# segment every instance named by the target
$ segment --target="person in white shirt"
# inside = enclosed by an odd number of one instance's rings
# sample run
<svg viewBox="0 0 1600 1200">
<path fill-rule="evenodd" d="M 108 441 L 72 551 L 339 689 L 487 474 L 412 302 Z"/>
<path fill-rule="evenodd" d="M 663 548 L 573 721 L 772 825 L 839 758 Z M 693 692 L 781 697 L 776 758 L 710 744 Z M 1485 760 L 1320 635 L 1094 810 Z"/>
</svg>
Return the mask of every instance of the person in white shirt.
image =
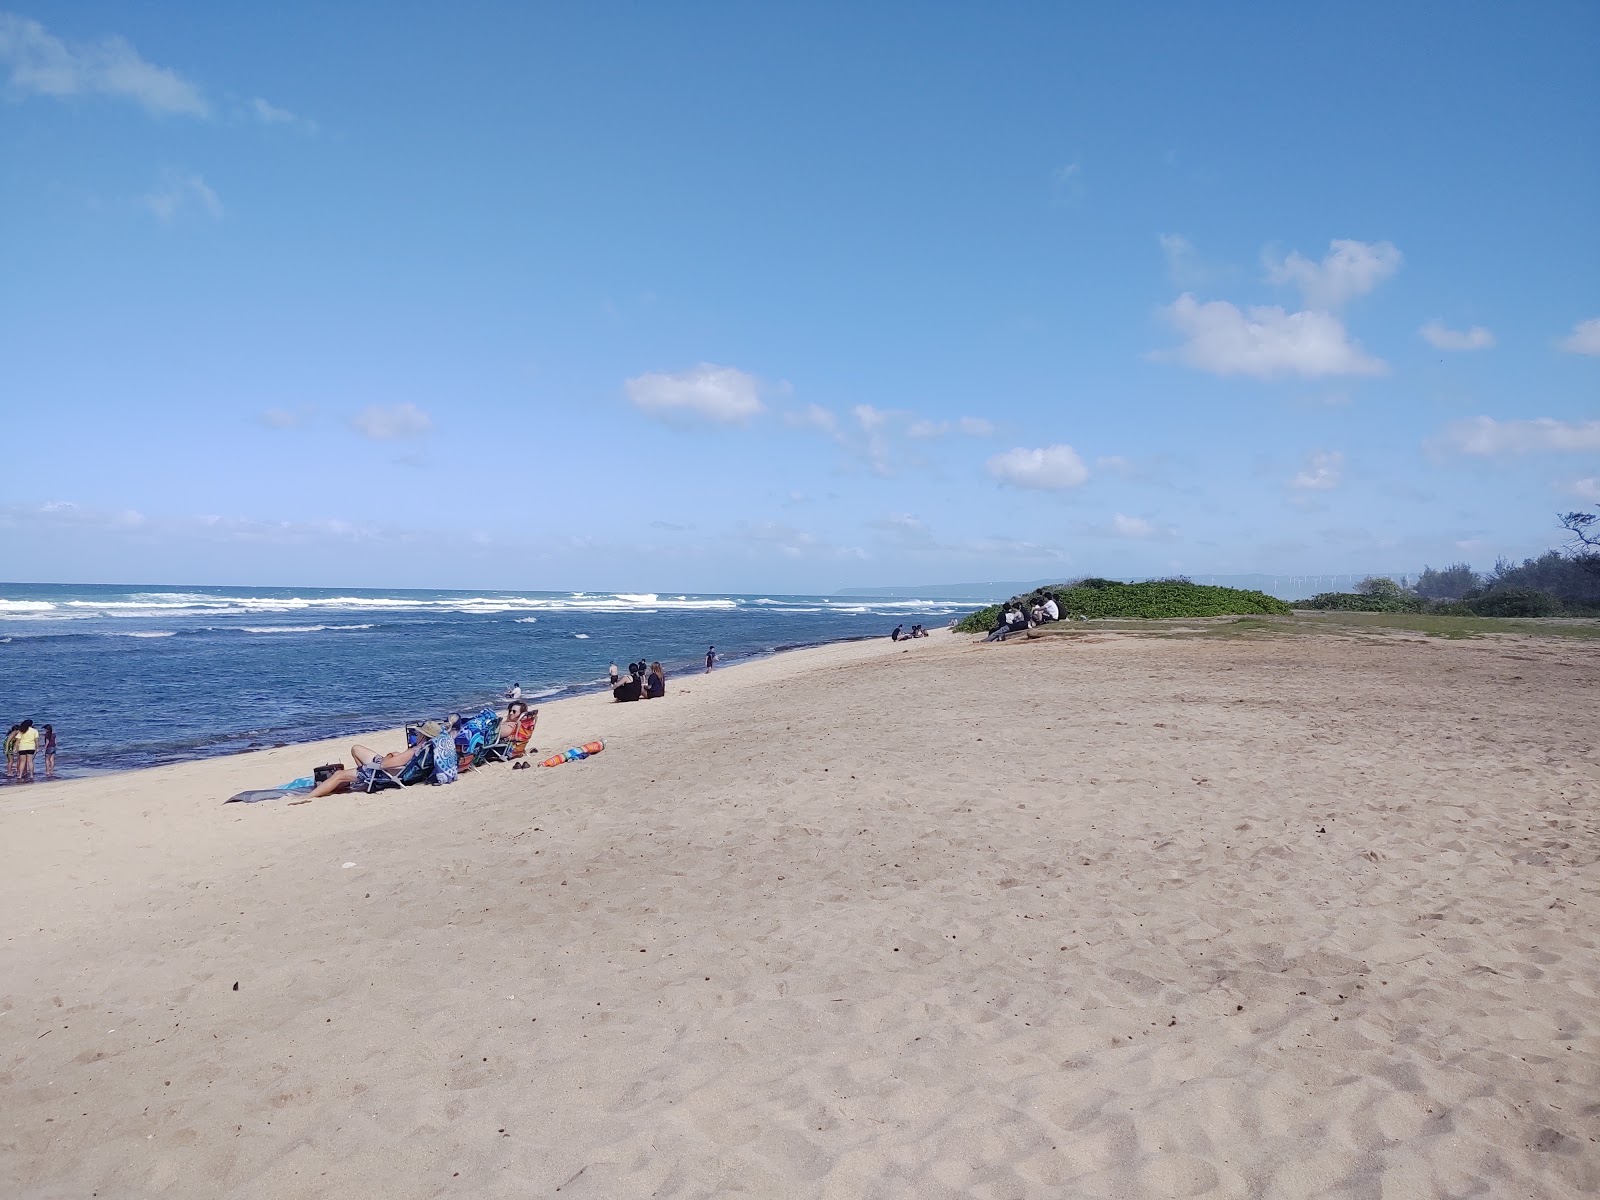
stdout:
<svg viewBox="0 0 1600 1200">
<path fill-rule="evenodd" d="M 1060 611 L 1059 606 L 1054 596 L 1049 596 L 1043 607 L 1047 619 L 1051 621 L 1058 621 L 1060 618 Z"/>
</svg>

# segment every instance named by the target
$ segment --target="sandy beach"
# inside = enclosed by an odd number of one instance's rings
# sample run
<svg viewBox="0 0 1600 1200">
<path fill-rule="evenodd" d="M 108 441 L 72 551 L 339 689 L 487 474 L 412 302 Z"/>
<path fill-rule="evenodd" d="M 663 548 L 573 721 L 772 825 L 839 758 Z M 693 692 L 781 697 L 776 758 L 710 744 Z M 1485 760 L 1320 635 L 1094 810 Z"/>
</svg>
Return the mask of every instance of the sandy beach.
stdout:
<svg viewBox="0 0 1600 1200">
<path fill-rule="evenodd" d="M 234 790 L 272 785 L 349 752 L 347 743 L 296 747 L 0 793 L 0 1122 L 0 1194 L 18 1197 L 1313 1197 L 1576 1197 L 1600 1190 L 1600 718 L 1597 644 L 1535 637 L 1456 641 L 1389 634 L 1147 638 L 1103 633 L 984 646 L 960 636 L 834 645 L 671 681 L 666 701 L 624 706 L 591 696 L 544 707 L 536 742 L 547 751 L 601 736 L 605 754 L 552 770 L 491 767 L 449 787 L 224 808 Z"/>
</svg>

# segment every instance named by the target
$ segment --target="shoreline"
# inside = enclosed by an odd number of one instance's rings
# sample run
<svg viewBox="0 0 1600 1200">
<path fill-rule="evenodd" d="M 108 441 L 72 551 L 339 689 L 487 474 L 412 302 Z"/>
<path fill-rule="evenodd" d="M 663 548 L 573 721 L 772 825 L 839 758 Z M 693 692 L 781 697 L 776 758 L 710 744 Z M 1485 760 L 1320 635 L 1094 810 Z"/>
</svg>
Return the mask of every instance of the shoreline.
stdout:
<svg viewBox="0 0 1600 1200">
<path fill-rule="evenodd" d="M 304 738 L 264 745 L 245 745 L 160 762 L 127 766 L 72 766 L 68 774 L 59 773 L 51 779 L 37 778 L 29 787 L 102 779 L 130 772 L 146 771 L 204 761 L 212 761 L 299 747 L 346 743 L 351 739 L 389 737 L 397 732 L 403 744 L 403 727 L 375 721 L 354 723 L 351 727 L 326 737 Z M 720 655 L 717 670 L 730 670 L 778 656 L 815 650 L 837 645 L 874 641 L 877 635 L 852 635 L 845 637 L 731 654 L 724 660 Z M 560 684 L 544 692 L 545 698 L 534 698 L 530 692 L 521 697 L 531 708 L 543 708 L 570 701 L 609 693 L 609 685 L 603 682 Z M 441 719 L 450 711 L 460 711 L 464 717 L 491 705 L 501 712 L 509 702 L 502 695 L 492 700 L 485 699 L 476 709 L 470 704 L 434 713 L 430 712 L 416 719 Z M 23 786 L 7 778 L 0 781 L 0 806 L 11 788 Z"/>
<path fill-rule="evenodd" d="M 314 766 L 346 759 L 352 740 L 372 742 L 375 750 L 405 749 L 405 726 L 381 725 L 327 737 L 244 749 L 143 766 L 94 769 L 24 785 L 13 781 L 0 785 L 0 815 L 29 806 L 26 798 L 41 794 L 47 802 L 54 801 L 61 790 L 149 778 L 155 773 L 169 773 L 174 783 L 184 782 L 184 775 L 202 768 L 220 768 L 222 764 L 238 764 L 239 770 L 204 770 L 203 775 L 244 778 L 247 770 L 263 769 L 226 795 L 250 788 L 265 788 L 309 774 Z M 710 681 L 737 671 L 780 660 L 797 659 L 819 654 L 845 647 L 867 646 L 880 641 L 891 647 L 907 648 L 908 642 L 892 643 L 884 637 L 852 637 L 737 657 L 708 673 L 669 676 L 667 701 L 680 691 L 693 694 L 684 681 Z M 557 750 L 549 735 L 552 711 L 565 715 L 571 706 L 597 707 L 601 711 L 669 706 L 645 700 L 623 705 L 609 699 L 610 687 L 600 686 L 542 701 L 526 701 L 541 714 L 533 743 L 552 754 Z M 919 641 L 927 643 L 973 637 L 940 628 Z M 463 775 L 458 784 L 497 767 L 509 770 L 509 764 L 489 764 Z M 303 756 L 305 769 L 281 773 L 295 755 Z M 594 739 L 582 736 L 576 743 L 563 742 L 560 748 Z M 508 702 L 502 698 L 494 706 L 502 712 Z M 332 802 L 350 794 L 342 793 L 324 799 Z M 526 759 L 537 761 L 531 750 Z M 596 713 L 591 719 L 603 721 Z"/>
</svg>

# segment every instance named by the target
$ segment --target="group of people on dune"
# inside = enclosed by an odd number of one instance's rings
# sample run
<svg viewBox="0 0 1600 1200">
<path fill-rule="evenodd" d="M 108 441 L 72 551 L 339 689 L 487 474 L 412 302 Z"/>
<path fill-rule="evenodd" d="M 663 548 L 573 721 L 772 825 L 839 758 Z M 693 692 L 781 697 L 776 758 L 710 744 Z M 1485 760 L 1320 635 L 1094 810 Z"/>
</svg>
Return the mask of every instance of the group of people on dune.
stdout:
<svg viewBox="0 0 1600 1200">
<path fill-rule="evenodd" d="M 1046 623 L 1061 620 L 1061 611 L 1055 595 L 1046 594 L 1043 600 L 1028 604 L 1015 600 L 1005 605 L 1000 623 L 985 641 L 1003 641 L 1009 636 Z"/>
</svg>

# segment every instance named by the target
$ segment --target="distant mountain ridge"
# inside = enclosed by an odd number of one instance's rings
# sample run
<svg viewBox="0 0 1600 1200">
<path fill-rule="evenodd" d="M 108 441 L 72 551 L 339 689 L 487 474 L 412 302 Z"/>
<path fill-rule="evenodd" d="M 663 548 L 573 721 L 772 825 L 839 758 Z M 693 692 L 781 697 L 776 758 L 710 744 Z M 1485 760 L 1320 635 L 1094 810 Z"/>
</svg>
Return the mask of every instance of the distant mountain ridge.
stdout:
<svg viewBox="0 0 1600 1200">
<path fill-rule="evenodd" d="M 1352 590 L 1359 581 L 1373 574 L 1401 579 L 1400 572 L 1375 571 L 1371 572 L 1323 574 L 1279 574 L 1257 573 L 1226 575 L 1188 574 L 1193 583 L 1261 591 L 1284 600 L 1304 599 L 1321 592 Z M 1033 581 L 992 581 L 907 587 L 847 588 L 833 593 L 837 597 L 931 599 L 988 602 L 1000 601 L 1038 588 L 1067 582 L 1072 576 L 1059 576 Z M 1116 577 L 1125 582 L 1140 582 L 1162 576 Z"/>
</svg>

